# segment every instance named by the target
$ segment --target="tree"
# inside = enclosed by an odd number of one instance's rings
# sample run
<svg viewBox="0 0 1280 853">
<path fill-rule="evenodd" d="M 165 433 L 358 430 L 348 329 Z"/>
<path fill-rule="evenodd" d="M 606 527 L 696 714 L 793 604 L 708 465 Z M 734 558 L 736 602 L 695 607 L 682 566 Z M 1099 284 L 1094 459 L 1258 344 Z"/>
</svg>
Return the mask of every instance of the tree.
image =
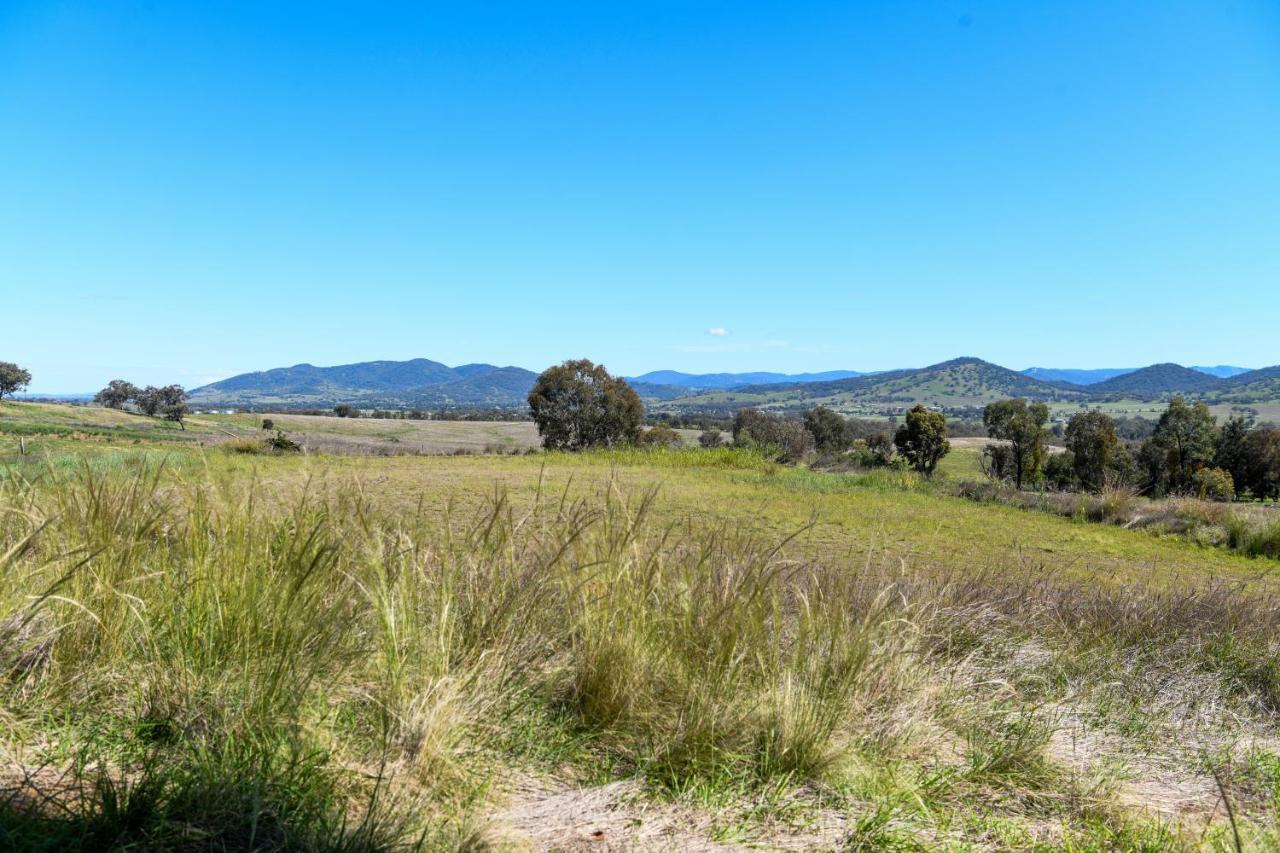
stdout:
<svg viewBox="0 0 1280 853">
<path fill-rule="evenodd" d="M 1175 396 L 1161 416 L 1151 437 L 1143 446 L 1142 456 L 1148 470 L 1150 488 L 1153 494 L 1188 491 L 1192 489 L 1195 471 L 1212 463 L 1216 447 L 1215 420 L 1204 402 L 1189 404 L 1180 396 Z"/>
<path fill-rule="evenodd" d="M 181 385 L 174 384 L 162 387 L 148 386 L 135 394 L 135 401 L 141 411 L 150 416 L 158 416 L 177 423 L 185 431 L 184 419 L 189 412 L 186 393 Z"/>
<path fill-rule="evenodd" d="M 528 396 L 530 410 L 546 448 L 576 451 L 593 447 L 633 444 L 639 437 L 645 410 L 640 398 L 624 379 L 610 375 L 605 367 L 583 359 L 568 361 L 545 370 L 537 379 Z"/>
<path fill-rule="evenodd" d="M 1244 483 L 1236 483 L 1242 490 L 1246 488 L 1256 497 L 1264 499 L 1268 498 L 1280 500 L 1280 428 L 1259 428 L 1251 431 L 1246 440 L 1246 449 L 1247 465 Z"/>
<path fill-rule="evenodd" d="M 699 443 L 701 447 L 710 449 L 720 447 L 723 442 L 723 436 L 719 429 L 710 428 L 702 432 L 699 437 Z"/>
<path fill-rule="evenodd" d="M 0 401 L 6 394 L 11 395 L 26 388 L 32 379 L 30 372 L 14 363 L 6 362 L 0 362 Z"/>
<path fill-rule="evenodd" d="M 804 428 L 812 435 L 816 448 L 820 451 L 839 451 L 848 449 L 853 441 L 853 436 L 847 425 L 846 419 L 825 406 L 818 406 L 805 413 L 803 421 Z"/>
<path fill-rule="evenodd" d="M 1048 407 L 1042 402 L 1029 403 L 1024 399 L 1011 399 L 991 403 L 984 410 L 983 422 L 990 438 L 1006 441 L 1010 457 L 1008 474 L 1015 482 L 1016 488 L 1022 489 L 1024 482 L 1039 481 L 1045 456 L 1046 423 L 1049 415 Z"/>
<path fill-rule="evenodd" d="M 122 409 L 127 402 L 136 398 L 140 390 L 130 382 L 119 379 L 114 379 L 109 382 L 107 386 L 97 393 L 93 399 L 96 404 L 115 409 Z"/>
<path fill-rule="evenodd" d="M 334 406 L 333 412 L 337 417 L 346 418 L 352 418 L 359 417 L 360 411 L 349 404 L 343 403 Z"/>
<path fill-rule="evenodd" d="M 1074 414 L 1070 419 L 1065 431 L 1065 444 L 1071 455 L 1075 477 L 1084 489 L 1099 493 L 1107 483 L 1107 474 L 1114 464 L 1120 445 L 1115 422 L 1111 417 L 1101 411 L 1091 410 Z"/>
<path fill-rule="evenodd" d="M 916 405 L 907 413 L 904 425 L 895 434 L 894 443 L 898 450 L 917 471 L 928 477 L 932 476 L 940 459 L 950 451 L 950 445 L 947 436 L 946 417 L 940 412 L 932 411 L 921 405 Z"/>
<path fill-rule="evenodd" d="M 1223 424 L 1217 439 L 1212 465 L 1228 472 L 1239 490 L 1243 491 L 1249 478 L 1249 466 L 1250 456 L 1248 447 L 1249 433 L 1248 423 L 1243 417 L 1235 416 L 1230 418 Z"/>
<path fill-rule="evenodd" d="M 274 423 L 273 419 L 269 418 L 263 418 L 261 424 L 261 429 L 266 430 L 270 430 L 274 429 Z"/>
</svg>

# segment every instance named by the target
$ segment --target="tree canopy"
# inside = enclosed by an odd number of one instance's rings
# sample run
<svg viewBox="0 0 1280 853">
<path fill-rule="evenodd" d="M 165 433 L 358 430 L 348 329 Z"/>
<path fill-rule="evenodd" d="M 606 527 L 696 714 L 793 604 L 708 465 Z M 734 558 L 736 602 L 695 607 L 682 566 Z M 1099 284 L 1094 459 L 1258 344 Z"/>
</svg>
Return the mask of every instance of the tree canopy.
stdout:
<svg viewBox="0 0 1280 853">
<path fill-rule="evenodd" d="M 579 450 L 600 446 L 605 447 L 637 443 L 644 415 L 644 407 L 639 397 L 623 378 L 612 376 L 604 367 L 584 359 L 568 361 L 550 368 L 540 374 L 528 396 L 530 410 L 546 449 Z"/>
<path fill-rule="evenodd" d="M 31 380 L 31 373 L 27 370 L 14 363 L 8 362 L 0 362 L 0 399 L 7 395 L 11 395 L 26 388 Z"/>
<path fill-rule="evenodd" d="M 940 412 L 930 410 L 922 405 L 916 405 L 907 413 L 904 425 L 899 428 L 894 437 L 894 443 L 898 450 L 915 469 L 926 476 L 932 476 L 940 459 L 950 451 L 945 416 Z"/>
<path fill-rule="evenodd" d="M 984 410 L 983 421 L 991 438 L 1007 442 L 1008 466 L 1007 476 L 1013 479 L 1017 488 L 1021 489 L 1024 483 L 1039 481 L 1046 452 L 1045 441 L 1047 431 L 1045 427 L 1049 416 L 1048 406 L 1041 402 L 1028 403 L 1026 399 L 1009 399 L 991 403 Z"/>
</svg>

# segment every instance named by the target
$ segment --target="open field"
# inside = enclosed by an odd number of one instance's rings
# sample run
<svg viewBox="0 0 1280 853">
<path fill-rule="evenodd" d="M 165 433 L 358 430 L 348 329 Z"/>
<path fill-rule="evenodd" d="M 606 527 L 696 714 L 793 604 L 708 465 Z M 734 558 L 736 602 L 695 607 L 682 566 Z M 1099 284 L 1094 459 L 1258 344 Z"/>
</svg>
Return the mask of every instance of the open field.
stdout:
<svg viewBox="0 0 1280 853">
<path fill-rule="evenodd" d="M 183 430 L 179 425 L 123 411 L 99 407 L 0 402 L 0 454 L 7 452 L 6 444 L 16 444 L 16 436 L 24 436 L 33 453 L 45 448 L 69 448 L 68 441 L 97 446 L 127 443 L 189 442 L 213 445 L 237 438 L 254 438 L 265 435 L 260 426 L 265 417 L 308 450 L 349 455 L 436 455 L 460 453 L 517 453 L 541 447 L 535 427 L 531 421 L 472 421 L 375 419 L 286 414 L 201 414 L 189 416 Z M 676 430 L 687 445 L 697 445 L 697 430 Z"/>
<path fill-rule="evenodd" d="M 113 412 L 6 404 L 0 415 L 0 688 L 0 845 L 25 849 L 135 847 L 368 849 L 970 849 L 1176 850 L 1274 847 L 1280 782 L 1280 564 L 1170 537 L 953 497 L 897 471 L 836 475 L 784 467 L 739 450 L 623 451 L 578 455 L 380 456 L 363 449 L 393 436 L 428 447 L 520 445 L 528 425 L 273 418 L 290 433 L 326 438 L 328 452 L 271 456 L 228 452 L 211 443 L 219 431 L 257 435 L 256 418 L 194 417 L 187 430 Z M 950 460 L 957 477 L 970 470 L 980 449 L 962 440 Z M 19 434 L 31 452 L 13 456 Z"/>
</svg>

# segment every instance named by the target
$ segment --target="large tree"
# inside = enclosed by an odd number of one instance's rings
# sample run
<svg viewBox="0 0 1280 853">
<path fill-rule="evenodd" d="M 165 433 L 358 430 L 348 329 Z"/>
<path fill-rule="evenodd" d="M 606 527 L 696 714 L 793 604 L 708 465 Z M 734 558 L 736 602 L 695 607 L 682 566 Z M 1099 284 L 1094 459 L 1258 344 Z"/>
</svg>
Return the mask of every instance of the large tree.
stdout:
<svg viewBox="0 0 1280 853">
<path fill-rule="evenodd" d="M 547 449 L 579 450 L 599 446 L 613 446 L 635 443 L 639 437 L 645 410 L 641 400 L 624 379 L 610 375 L 604 367 L 584 359 L 568 361 L 545 370 L 538 378 L 528 396 L 529 407 Z"/>
<path fill-rule="evenodd" d="M 1106 484 L 1107 475 L 1117 457 L 1120 446 L 1114 419 L 1101 411 L 1090 410 L 1074 414 L 1069 421 L 1065 433 L 1065 445 L 1070 452 L 1075 476 L 1084 489 L 1099 492 Z"/>
<path fill-rule="evenodd" d="M 1249 458 L 1248 443 L 1250 432 L 1248 422 L 1240 416 L 1232 416 L 1224 423 L 1218 435 L 1212 465 L 1229 473 L 1238 491 L 1242 491 L 1247 487 L 1246 482 L 1249 477 Z"/>
<path fill-rule="evenodd" d="M 1245 442 L 1245 455 L 1247 459 L 1244 482 L 1237 485 L 1238 490 L 1248 489 L 1255 497 L 1280 500 L 1280 429 L 1273 427 L 1264 427 L 1252 430 L 1248 435 Z"/>
<path fill-rule="evenodd" d="M 177 423 L 185 430 L 184 420 L 189 411 L 186 392 L 181 385 L 148 386 L 137 393 L 135 400 L 140 410 L 149 416 L 158 416 Z"/>
<path fill-rule="evenodd" d="M 932 411 L 921 405 L 916 405 L 907 413 L 904 424 L 897 431 L 894 437 L 894 443 L 898 450 L 917 471 L 926 476 L 932 476 L 940 459 L 949 452 L 950 446 L 947 436 L 946 417 L 940 412 Z"/>
<path fill-rule="evenodd" d="M 110 381 L 107 386 L 95 395 L 94 402 L 105 407 L 120 409 L 128 402 L 136 398 L 139 393 L 139 389 L 131 383 L 124 380 L 116 379 Z"/>
<path fill-rule="evenodd" d="M 0 362 L 0 400 L 6 395 L 11 395 L 18 391 L 25 389 L 29 384 L 32 378 L 30 372 L 14 363 L 6 362 Z"/>
<path fill-rule="evenodd" d="M 1049 414 L 1048 407 L 1042 402 L 1029 403 L 1024 399 L 1010 399 L 991 403 L 984 410 L 984 424 L 990 437 L 1006 442 L 1009 465 L 1008 475 L 1014 479 L 1017 488 L 1021 489 L 1024 483 L 1039 480 L 1046 452 L 1045 442 L 1047 431 L 1045 427 Z"/>
<path fill-rule="evenodd" d="M 1189 404 L 1180 396 L 1175 396 L 1161 416 L 1154 432 L 1143 448 L 1142 457 L 1148 469 L 1151 491 L 1156 494 L 1192 490 L 1195 471 L 1212 463 L 1216 448 L 1215 420 L 1204 402 Z"/>
</svg>

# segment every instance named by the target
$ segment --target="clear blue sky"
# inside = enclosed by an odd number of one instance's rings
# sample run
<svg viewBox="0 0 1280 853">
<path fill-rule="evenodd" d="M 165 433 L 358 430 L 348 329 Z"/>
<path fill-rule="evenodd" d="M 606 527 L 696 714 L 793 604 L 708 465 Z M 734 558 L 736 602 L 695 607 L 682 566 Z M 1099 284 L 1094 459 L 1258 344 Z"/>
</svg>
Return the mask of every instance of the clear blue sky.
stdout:
<svg viewBox="0 0 1280 853">
<path fill-rule="evenodd" d="M 291 364 L 427 357 L 453 364 L 480 360 L 537 369 L 567 357 L 592 357 L 617 371 L 885 369 L 974 354 L 1009 366 L 1125 367 L 1166 360 L 1258 366 L 1280 362 L 1280 5 L 1271 0 L 1180 2 L 778 2 L 390 3 L 383 2 L 0 1 L 0 357 L 30 366 L 40 392 L 92 391 L 112 377 L 195 385 L 241 371 Z"/>
</svg>

